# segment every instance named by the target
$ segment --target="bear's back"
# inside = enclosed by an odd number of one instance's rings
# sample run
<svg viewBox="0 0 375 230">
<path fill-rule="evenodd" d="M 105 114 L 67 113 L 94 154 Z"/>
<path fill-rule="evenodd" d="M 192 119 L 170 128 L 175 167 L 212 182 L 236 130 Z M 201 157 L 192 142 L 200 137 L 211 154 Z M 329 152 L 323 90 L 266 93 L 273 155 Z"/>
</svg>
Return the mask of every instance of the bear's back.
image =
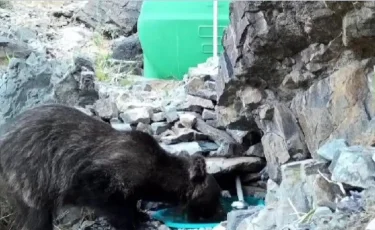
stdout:
<svg viewBox="0 0 375 230">
<path fill-rule="evenodd" d="M 49 192 L 60 185 L 68 185 L 75 173 L 79 171 L 83 166 L 89 164 L 102 147 L 106 139 L 115 139 L 111 136 L 118 136 L 119 133 L 106 123 L 95 119 L 74 108 L 62 105 L 54 104 L 37 106 L 20 114 L 2 129 L 2 133 L 0 137 L 0 171 L 2 176 L 14 190 L 19 190 L 20 193 L 30 193 L 42 195 Z"/>
</svg>

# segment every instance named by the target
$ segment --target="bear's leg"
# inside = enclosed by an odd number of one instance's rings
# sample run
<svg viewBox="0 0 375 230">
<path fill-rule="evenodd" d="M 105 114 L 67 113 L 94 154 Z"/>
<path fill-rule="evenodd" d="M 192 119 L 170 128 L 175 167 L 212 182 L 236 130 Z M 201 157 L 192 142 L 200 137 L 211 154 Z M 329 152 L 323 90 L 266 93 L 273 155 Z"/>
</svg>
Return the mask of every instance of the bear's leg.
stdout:
<svg viewBox="0 0 375 230">
<path fill-rule="evenodd" d="M 136 221 L 137 213 L 136 200 L 128 199 L 126 201 L 122 194 L 118 193 L 120 194 L 115 194 L 110 197 L 107 201 L 101 204 L 95 208 L 99 215 L 102 215 L 106 217 L 111 225 L 117 229 L 115 230 L 135 230 L 137 227 L 137 219 Z"/>
<path fill-rule="evenodd" d="M 16 213 L 15 224 L 16 229 L 27 230 L 53 230 L 53 218 L 52 213 L 49 208 L 43 208 L 37 209 L 29 207 L 24 201 L 23 199 L 18 196 L 14 196 L 8 195 L 14 203 Z"/>
<path fill-rule="evenodd" d="M 109 223 L 118 230 L 135 230 L 137 227 L 136 223 L 134 218 L 135 218 L 134 212 L 132 208 L 128 206 L 127 207 L 114 206 L 110 207 L 109 207 L 105 210 L 103 210 L 103 215 L 107 217 Z"/>
<path fill-rule="evenodd" d="M 53 230 L 53 219 L 52 214 L 49 209 L 38 209 L 30 208 L 28 211 L 28 215 L 27 215 L 25 223 L 22 229 L 23 230 Z"/>
</svg>

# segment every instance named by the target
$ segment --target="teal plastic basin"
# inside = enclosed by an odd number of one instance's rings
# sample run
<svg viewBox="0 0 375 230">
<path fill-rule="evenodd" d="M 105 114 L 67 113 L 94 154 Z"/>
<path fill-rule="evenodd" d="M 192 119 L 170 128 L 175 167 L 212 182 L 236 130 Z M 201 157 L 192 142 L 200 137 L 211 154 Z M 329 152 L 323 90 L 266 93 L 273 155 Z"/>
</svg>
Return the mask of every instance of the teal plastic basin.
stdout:
<svg viewBox="0 0 375 230">
<path fill-rule="evenodd" d="M 185 221 L 183 216 L 179 216 L 176 213 L 177 208 L 166 208 L 168 209 L 163 209 L 155 212 L 151 217 L 162 222 L 167 226 L 171 228 L 180 229 L 189 229 L 208 228 L 212 228 L 218 225 L 219 223 L 191 223 Z M 260 206 L 264 207 L 265 203 L 263 199 L 256 198 L 254 197 L 248 196 L 244 198 L 247 203 L 251 206 Z M 232 210 L 231 204 L 238 199 L 236 197 L 229 198 L 222 198 L 222 204 L 224 208 L 227 213 Z"/>
</svg>

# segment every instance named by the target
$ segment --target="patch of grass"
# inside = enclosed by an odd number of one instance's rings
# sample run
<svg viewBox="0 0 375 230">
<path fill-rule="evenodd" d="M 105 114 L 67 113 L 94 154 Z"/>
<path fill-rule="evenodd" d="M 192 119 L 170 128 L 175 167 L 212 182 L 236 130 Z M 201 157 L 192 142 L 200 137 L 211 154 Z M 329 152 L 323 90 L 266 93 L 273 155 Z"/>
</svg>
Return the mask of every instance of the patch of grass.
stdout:
<svg viewBox="0 0 375 230">
<path fill-rule="evenodd" d="M 105 39 L 102 33 L 101 33 L 97 31 L 96 31 L 93 36 L 93 40 L 94 44 L 98 47 L 103 47 Z"/>
<path fill-rule="evenodd" d="M 13 54 L 11 57 L 7 52 L 6 55 L 7 64 L 8 66 L 12 58 L 14 58 Z"/>
<path fill-rule="evenodd" d="M 109 61 L 110 57 L 110 55 L 108 51 L 108 47 L 106 47 L 106 41 L 101 29 L 97 29 L 94 33 L 92 40 L 93 43 L 97 50 L 97 54 L 95 60 L 95 71 L 97 79 L 100 81 L 106 82 L 110 80 L 109 73 L 108 69 L 110 65 Z"/>
<path fill-rule="evenodd" d="M 96 76 L 99 81 L 109 81 L 109 75 L 107 71 L 109 64 L 110 55 L 108 53 L 104 53 L 102 52 L 101 54 L 100 52 L 96 58 L 95 64 L 95 68 Z"/>
<path fill-rule="evenodd" d="M 104 73 L 106 72 L 102 69 L 96 69 L 96 76 L 99 81 L 103 81 L 104 82 L 109 81 L 109 78 L 107 73 Z"/>
<path fill-rule="evenodd" d="M 11 57 L 8 53 L 5 53 L 5 57 L 0 57 L 0 66 L 4 67 L 3 66 L 7 67 L 9 64 L 12 58 L 14 58 L 13 54 Z"/>
<path fill-rule="evenodd" d="M 97 28 L 95 31 L 91 42 L 92 42 L 95 48 L 96 57 L 95 60 L 95 68 L 96 76 L 97 80 L 104 82 L 121 86 L 128 86 L 132 84 L 131 76 L 135 69 L 137 62 L 135 61 L 116 61 L 111 59 L 109 44 L 107 39 L 105 35 L 105 30 L 101 28 Z"/>
</svg>

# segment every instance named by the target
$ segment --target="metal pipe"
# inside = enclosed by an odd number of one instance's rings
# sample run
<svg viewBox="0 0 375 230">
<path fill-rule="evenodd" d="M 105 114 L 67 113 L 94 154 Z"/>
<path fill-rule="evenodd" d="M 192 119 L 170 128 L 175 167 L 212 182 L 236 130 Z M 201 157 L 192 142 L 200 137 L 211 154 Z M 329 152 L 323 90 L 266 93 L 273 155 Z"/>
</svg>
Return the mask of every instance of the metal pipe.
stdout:
<svg viewBox="0 0 375 230">
<path fill-rule="evenodd" d="M 243 191 L 242 188 L 241 181 L 239 176 L 236 176 L 236 182 L 235 180 L 236 185 L 236 189 L 237 195 L 239 201 L 244 201 Z"/>
<path fill-rule="evenodd" d="M 218 59 L 218 0 L 213 0 L 213 57 L 215 61 L 215 63 Z"/>
<path fill-rule="evenodd" d="M 248 205 L 245 201 L 244 198 L 242 187 L 240 179 L 239 175 L 238 177 L 237 175 L 235 183 L 236 185 L 236 189 L 238 200 L 233 202 L 231 205 L 233 208 L 238 209 L 247 209 Z"/>
</svg>

